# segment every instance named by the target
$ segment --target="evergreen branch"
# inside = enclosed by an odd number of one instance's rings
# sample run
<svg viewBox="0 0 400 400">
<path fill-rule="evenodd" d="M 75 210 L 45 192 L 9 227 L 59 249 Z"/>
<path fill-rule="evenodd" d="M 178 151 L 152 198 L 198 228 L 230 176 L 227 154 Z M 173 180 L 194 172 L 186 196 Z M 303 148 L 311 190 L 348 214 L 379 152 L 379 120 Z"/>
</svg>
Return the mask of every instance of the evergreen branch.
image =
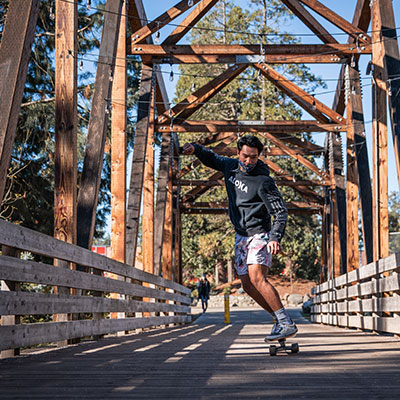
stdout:
<svg viewBox="0 0 400 400">
<path fill-rule="evenodd" d="M 45 99 L 43 99 L 35 101 L 27 102 L 28 103 L 23 103 L 21 104 L 21 108 L 23 107 L 27 107 L 33 105 L 42 103 L 46 103 L 51 102 L 55 100 L 55 97 L 51 98 Z"/>
</svg>

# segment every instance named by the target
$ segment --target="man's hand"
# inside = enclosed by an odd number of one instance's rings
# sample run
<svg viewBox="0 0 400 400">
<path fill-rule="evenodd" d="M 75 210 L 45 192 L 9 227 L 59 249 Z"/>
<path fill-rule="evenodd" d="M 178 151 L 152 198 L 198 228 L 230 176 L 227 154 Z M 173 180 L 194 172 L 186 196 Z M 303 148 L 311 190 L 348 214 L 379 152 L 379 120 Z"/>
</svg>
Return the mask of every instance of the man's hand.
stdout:
<svg viewBox="0 0 400 400">
<path fill-rule="evenodd" d="M 269 241 L 267 245 L 267 251 L 273 255 L 277 255 L 281 250 L 281 247 L 279 242 L 275 241 Z"/>
<path fill-rule="evenodd" d="M 190 155 L 194 154 L 195 149 L 193 145 L 190 143 L 185 143 L 182 150 L 183 150 L 183 154 L 186 155 Z"/>
</svg>

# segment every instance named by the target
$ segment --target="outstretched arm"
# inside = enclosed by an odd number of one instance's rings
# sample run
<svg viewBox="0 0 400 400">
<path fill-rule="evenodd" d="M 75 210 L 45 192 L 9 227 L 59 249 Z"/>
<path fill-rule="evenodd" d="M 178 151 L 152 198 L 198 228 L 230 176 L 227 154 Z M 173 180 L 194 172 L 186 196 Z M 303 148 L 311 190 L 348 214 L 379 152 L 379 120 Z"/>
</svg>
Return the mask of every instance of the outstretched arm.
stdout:
<svg viewBox="0 0 400 400">
<path fill-rule="evenodd" d="M 227 160 L 231 160 L 228 158 L 222 157 L 216 154 L 212 151 L 198 144 L 186 143 L 183 147 L 183 155 L 190 155 L 195 154 L 203 164 L 209 167 L 219 171 L 224 171 Z"/>
</svg>

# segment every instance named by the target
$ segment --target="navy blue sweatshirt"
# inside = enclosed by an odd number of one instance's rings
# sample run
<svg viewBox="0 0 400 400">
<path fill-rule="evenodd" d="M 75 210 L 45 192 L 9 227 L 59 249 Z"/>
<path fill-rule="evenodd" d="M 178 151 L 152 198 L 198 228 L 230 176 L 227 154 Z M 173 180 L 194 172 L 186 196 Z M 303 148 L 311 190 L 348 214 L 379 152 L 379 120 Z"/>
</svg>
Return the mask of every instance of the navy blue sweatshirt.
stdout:
<svg viewBox="0 0 400 400">
<path fill-rule="evenodd" d="M 198 144 L 193 144 L 195 150 L 195 154 L 204 165 L 224 173 L 226 190 L 228 195 L 229 205 L 229 215 L 237 233 L 243 236 L 252 236 L 258 233 L 270 232 L 270 240 L 280 242 L 284 234 L 288 213 L 285 203 L 273 180 L 269 175 L 269 170 L 266 164 L 259 160 L 254 169 L 250 172 L 241 172 L 238 159 L 229 158 L 220 156 Z M 275 217 L 271 227 L 271 216 Z"/>
</svg>

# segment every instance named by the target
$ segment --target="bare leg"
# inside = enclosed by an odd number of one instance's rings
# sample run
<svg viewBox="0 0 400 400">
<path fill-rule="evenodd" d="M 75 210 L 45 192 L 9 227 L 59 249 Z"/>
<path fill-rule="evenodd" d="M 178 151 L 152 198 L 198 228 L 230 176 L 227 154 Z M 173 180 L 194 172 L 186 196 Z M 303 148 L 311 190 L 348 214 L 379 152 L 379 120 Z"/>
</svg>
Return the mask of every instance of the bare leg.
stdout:
<svg viewBox="0 0 400 400">
<path fill-rule="evenodd" d="M 269 313 L 272 314 L 273 312 L 271 308 L 267 302 L 261 294 L 252 283 L 248 274 L 245 275 L 240 275 L 239 277 L 241 280 L 243 288 L 247 294 L 251 296 L 261 307 Z"/>
<path fill-rule="evenodd" d="M 252 285 L 268 305 L 270 309 L 274 312 L 283 308 L 283 306 L 278 293 L 274 287 L 268 281 L 265 276 L 265 266 L 258 264 L 248 265 L 249 273 L 249 277 Z"/>
</svg>

